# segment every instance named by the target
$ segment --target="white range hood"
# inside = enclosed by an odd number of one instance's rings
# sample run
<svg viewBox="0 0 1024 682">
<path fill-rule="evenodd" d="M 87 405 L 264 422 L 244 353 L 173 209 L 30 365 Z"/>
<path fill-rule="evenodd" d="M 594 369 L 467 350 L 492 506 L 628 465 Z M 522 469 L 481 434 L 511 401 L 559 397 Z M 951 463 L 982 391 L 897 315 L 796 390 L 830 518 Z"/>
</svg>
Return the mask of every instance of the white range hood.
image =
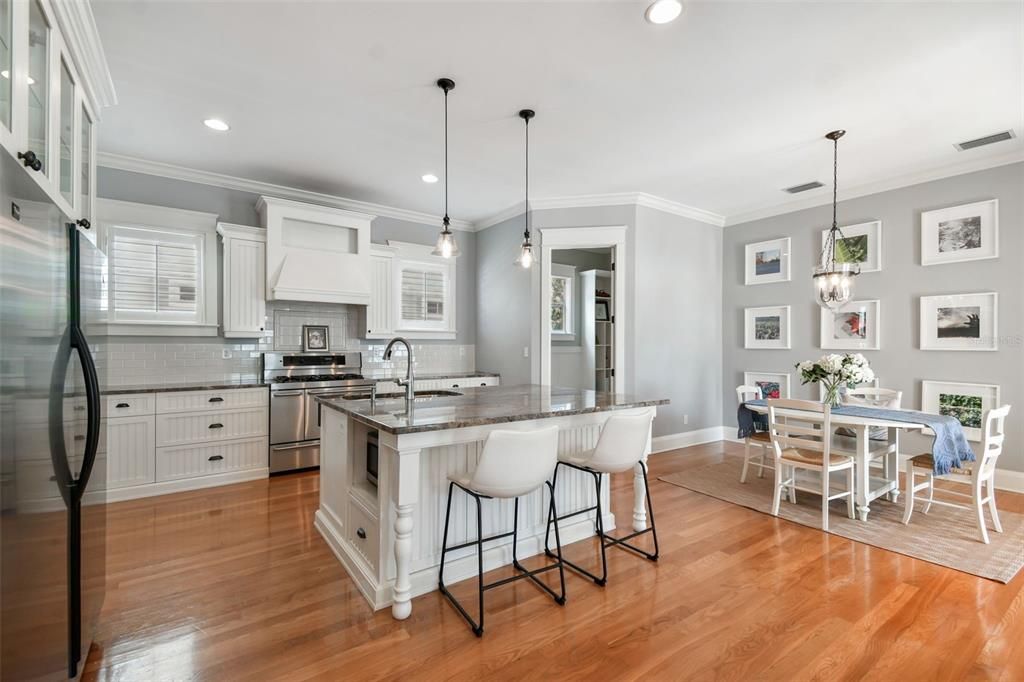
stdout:
<svg viewBox="0 0 1024 682">
<path fill-rule="evenodd" d="M 376 216 L 271 197 L 261 196 L 255 206 L 267 231 L 266 258 L 267 300 L 283 300 L 367 305 L 370 299 L 370 225 Z"/>
</svg>

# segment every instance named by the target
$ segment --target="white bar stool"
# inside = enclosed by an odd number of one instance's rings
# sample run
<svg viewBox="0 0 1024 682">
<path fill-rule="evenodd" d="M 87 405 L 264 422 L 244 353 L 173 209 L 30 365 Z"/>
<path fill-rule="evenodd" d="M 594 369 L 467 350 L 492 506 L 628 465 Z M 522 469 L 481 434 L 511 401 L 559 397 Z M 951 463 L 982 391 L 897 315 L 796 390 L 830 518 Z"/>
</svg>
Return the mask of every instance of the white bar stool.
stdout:
<svg viewBox="0 0 1024 682">
<path fill-rule="evenodd" d="M 465 619 L 478 637 L 482 636 L 484 627 L 484 591 L 525 578 L 529 579 L 546 592 L 561 606 L 565 603 L 565 581 L 557 523 L 555 527 L 557 554 L 555 563 L 530 571 L 520 564 L 516 554 L 519 498 L 547 484 L 550 492 L 549 515 L 555 512 L 553 483 L 547 480 L 558 459 L 558 426 L 552 426 L 526 432 L 498 430 L 490 433 L 485 443 L 475 470 L 465 474 L 454 474 L 450 476 L 439 577 L 439 589 Z M 446 552 L 472 546 L 477 546 L 478 575 L 479 622 L 475 621 L 444 584 L 443 574 Z M 476 501 L 477 531 L 479 539 L 450 547 L 447 543 L 453 490 L 457 486 Z M 483 583 L 483 543 L 511 536 L 513 565 L 521 574 L 487 584 Z M 512 531 L 484 538 L 482 530 L 482 499 L 514 499 L 514 519 Z M 537 574 L 558 568 L 562 591 L 558 594 L 534 576 Z"/>
<path fill-rule="evenodd" d="M 570 454 L 559 454 L 551 489 L 557 484 L 558 466 L 564 466 L 588 473 L 594 477 L 596 494 L 596 505 L 572 512 L 558 518 L 553 504 L 550 508 L 548 526 L 545 537 L 545 553 L 553 557 L 548 544 L 551 523 L 555 523 L 557 541 L 557 522 L 581 514 L 596 510 L 595 529 L 601 545 L 602 573 L 600 577 L 559 556 L 562 563 L 593 580 L 598 586 L 605 586 L 607 577 L 606 548 L 614 545 L 630 550 L 652 561 L 658 561 L 658 544 L 652 505 L 644 459 L 654 414 L 653 410 L 642 414 L 612 416 L 604 424 L 596 446 L 593 450 Z M 604 534 L 601 503 L 601 491 L 602 477 L 606 474 L 625 472 L 637 466 L 642 470 L 650 526 L 620 538 L 612 537 Z M 653 536 L 654 552 L 650 553 L 626 542 L 649 531 Z"/>
</svg>

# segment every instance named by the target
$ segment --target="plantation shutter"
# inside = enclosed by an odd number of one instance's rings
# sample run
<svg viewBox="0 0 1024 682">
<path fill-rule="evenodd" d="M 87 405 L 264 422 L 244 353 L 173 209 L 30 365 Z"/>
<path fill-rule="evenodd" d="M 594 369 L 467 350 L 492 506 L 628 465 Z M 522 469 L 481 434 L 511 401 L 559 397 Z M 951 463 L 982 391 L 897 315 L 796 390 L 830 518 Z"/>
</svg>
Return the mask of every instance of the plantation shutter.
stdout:
<svg viewBox="0 0 1024 682">
<path fill-rule="evenodd" d="M 415 322 L 442 322 L 445 318 L 445 276 L 441 271 L 412 268 L 406 268 L 401 271 L 401 316 L 403 320 Z"/>
<path fill-rule="evenodd" d="M 192 321 L 198 318 L 201 295 L 202 236 L 139 228 L 115 227 L 112 234 L 111 256 L 114 316 L 119 320 Z"/>
</svg>

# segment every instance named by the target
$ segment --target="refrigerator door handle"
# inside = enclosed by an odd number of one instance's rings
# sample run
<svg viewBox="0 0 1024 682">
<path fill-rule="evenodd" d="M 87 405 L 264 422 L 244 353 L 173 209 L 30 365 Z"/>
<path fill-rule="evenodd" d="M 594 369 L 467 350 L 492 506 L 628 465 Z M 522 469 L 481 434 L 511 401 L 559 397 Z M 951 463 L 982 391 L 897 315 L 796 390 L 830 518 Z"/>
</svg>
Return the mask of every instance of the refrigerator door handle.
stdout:
<svg viewBox="0 0 1024 682">
<path fill-rule="evenodd" d="M 76 324 L 72 329 L 72 344 L 78 353 L 85 380 L 85 384 L 87 408 L 87 426 L 85 450 L 77 487 L 78 496 L 84 494 L 97 455 L 101 423 L 101 403 L 97 371 L 85 335 Z"/>
</svg>

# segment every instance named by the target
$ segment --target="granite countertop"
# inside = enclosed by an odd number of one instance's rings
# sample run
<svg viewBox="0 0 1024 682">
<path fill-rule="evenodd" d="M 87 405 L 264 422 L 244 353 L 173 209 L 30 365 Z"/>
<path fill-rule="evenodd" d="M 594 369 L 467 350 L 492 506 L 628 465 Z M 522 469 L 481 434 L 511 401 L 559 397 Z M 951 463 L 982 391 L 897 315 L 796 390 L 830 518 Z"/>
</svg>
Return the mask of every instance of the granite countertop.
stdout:
<svg viewBox="0 0 1024 682">
<path fill-rule="evenodd" d="M 106 395 L 153 393 L 178 392 L 187 391 L 257 388 L 267 386 L 261 379 L 247 379 L 248 380 L 198 382 L 194 381 L 171 382 L 161 383 L 154 382 L 137 385 L 123 385 L 109 386 L 100 393 Z"/>
<path fill-rule="evenodd" d="M 415 401 L 411 414 L 407 413 L 404 398 L 378 399 L 374 409 L 368 400 L 320 399 L 324 406 L 348 415 L 360 422 L 383 431 L 398 435 L 582 414 L 668 404 L 668 399 L 642 399 L 631 396 L 580 389 L 532 385 L 519 385 L 458 389 L 460 396 L 443 396 L 426 398 Z"/>
<path fill-rule="evenodd" d="M 500 374 L 496 372 L 480 371 L 473 371 L 469 372 L 453 372 L 441 373 L 415 374 L 415 380 L 457 379 L 462 378 L 473 378 L 500 377 Z M 397 372 L 390 370 L 382 370 L 378 371 L 370 371 L 364 373 L 364 378 L 375 380 L 379 382 L 388 381 L 392 381 L 405 378 L 405 372 Z"/>
</svg>

